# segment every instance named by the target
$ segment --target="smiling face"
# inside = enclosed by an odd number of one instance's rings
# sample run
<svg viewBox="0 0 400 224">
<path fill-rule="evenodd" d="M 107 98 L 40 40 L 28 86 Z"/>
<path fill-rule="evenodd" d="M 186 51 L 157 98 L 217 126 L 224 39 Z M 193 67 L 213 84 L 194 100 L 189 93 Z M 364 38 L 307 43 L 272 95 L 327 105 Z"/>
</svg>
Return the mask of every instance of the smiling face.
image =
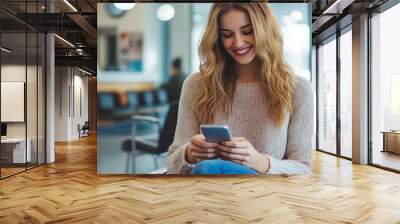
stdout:
<svg viewBox="0 0 400 224">
<path fill-rule="evenodd" d="M 220 33 L 222 44 L 226 52 L 239 64 L 244 65 L 248 64 L 252 62 L 256 56 L 255 49 L 255 38 L 252 25 L 249 18 L 248 14 L 244 11 L 236 9 L 232 9 L 222 14 L 219 21 Z"/>
</svg>

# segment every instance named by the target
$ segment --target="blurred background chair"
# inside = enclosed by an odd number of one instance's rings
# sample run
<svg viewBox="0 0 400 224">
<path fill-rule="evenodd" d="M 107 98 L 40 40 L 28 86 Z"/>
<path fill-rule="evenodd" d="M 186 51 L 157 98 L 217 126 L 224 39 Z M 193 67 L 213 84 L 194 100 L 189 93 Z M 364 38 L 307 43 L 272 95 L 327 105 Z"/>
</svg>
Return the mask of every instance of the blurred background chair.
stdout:
<svg viewBox="0 0 400 224">
<path fill-rule="evenodd" d="M 115 109 L 117 105 L 115 95 L 112 93 L 105 92 L 103 92 L 98 93 L 98 108 L 99 118 L 106 118 L 111 115 L 111 114 Z"/>
<path fill-rule="evenodd" d="M 168 110 L 168 99 L 165 90 L 161 89 L 156 89 L 154 90 L 145 91 L 140 93 L 139 94 L 139 108 L 136 112 L 136 114 L 147 115 L 162 117 Z"/>
<path fill-rule="evenodd" d="M 136 163 L 134 161 L 136 156 L 140 154 L 145 153 L 152 155 L 154 163 L 155 170 L 160 168 L 158 160 L 161 156 L 165 156 L 165 154 L 168 150 L 169 146 L 172 144 L 174 137 L 177 120 L 179 102 L 171 102 L 164 122 L 158 117 L 146 115 L 136 115 L 132 116 L 132 138 L 124 141 L 121 146 L 122 150 L 129 153 L 132 160 L 133 173 L 135 173 L 135 167 Z M 150 123 L 157 126 L 159 131 L 158 132 L 144 135 L 139 134 L 137 126 L 138 122 L 145 122 Z M 130 161 L 127 161 L 127 169 L 130 165 Z M 128 174 L 129 170 L 126 170 Z"/>
<path fill-rule="evenodd" d="M 127 95 L 127 104 L 125 107 L 121 107 L 116 110 L 116 112 L 121 114 L 122 113 L 134 113 L 140 106 L 139 98 L 138 93 L 134 92 L 128 92 Z"/>
<path fill-rule="evenodd" d="M 159 105 L 158 106 L 167 104 L 168 102 L 168 96 L 166 90 L 164 89 L 158 88 L 160 89 L 156 89 L 152 91 L 155 105 Z"/>
<path fill-rule="evenodd" d="M 152 107 L 154 102 L 154 98 L 152 92 L 153 91 L 144 91 L 140 93 L 139 92 L 139 96 L 140 106 L 146 108 Z"/>
</svg>

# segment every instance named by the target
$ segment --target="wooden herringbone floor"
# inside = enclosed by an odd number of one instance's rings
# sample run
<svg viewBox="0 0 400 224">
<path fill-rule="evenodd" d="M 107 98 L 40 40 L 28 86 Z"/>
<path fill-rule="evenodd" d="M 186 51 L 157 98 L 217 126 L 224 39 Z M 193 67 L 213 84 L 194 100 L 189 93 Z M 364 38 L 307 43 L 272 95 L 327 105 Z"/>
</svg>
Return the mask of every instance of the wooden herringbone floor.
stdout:
<svg viewBox="0 0 400 224">
<path fill-rule="evenodd" d="M 117 176 L 97 176 L 96 171 L 96 138 L 90 137 L 67 144 L 58 144 L 56 150 L 57 163 L 40 167 L 7 179 L 0 181 L 0 223 L 173 223 L 374 223 L 400 223 L 400 175 L 366 166 L 353 165 L 348 161 L 315 152 L 313 158 L 313 175 L 309 177 L 299 176 L 288 177 L 278 176 L 254 177 L 245 176 L 225 177 Z"/>
</svg>

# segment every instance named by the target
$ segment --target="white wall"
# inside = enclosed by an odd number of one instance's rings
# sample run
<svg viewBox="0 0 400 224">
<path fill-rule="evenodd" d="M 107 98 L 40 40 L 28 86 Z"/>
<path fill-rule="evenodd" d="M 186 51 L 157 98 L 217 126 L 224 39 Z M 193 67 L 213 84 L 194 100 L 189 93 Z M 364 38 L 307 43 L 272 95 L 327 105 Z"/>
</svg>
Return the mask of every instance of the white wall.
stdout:
<svg viewBox="0 0 400 224">
<path fill-rule="evenodd" d="M 55 70 L 55 141 L 68 141 L 68 128 L 67 117 L 69 116 L 68 111 L 68 102 L 69 98 L 68 93 L 69 80 L 68 71 L 69 71 L 67 67 L 56 67 Z"/>
<path fill-rule="evenodd" d="M 1 65 L 1 81 L 11 81 L 26 82 L 25 78 L 26 74 L 26 68 L 29 75 L 34 73 L 36 75 L 36 67 L 31 66 L 25 67 L 25 65 Z M 8 122 L 7 129 L 7 137 L 25 137 L 25 127 L 26 122 Z M 34 106 L 36 109 L 36 88 L 27 88 L 28 91 L 27 96 L 27 106 L 31 108 Z M 36 122 L 37 116 L 36 118 L 36 113 L 27 113 L 27 119 L 29 123 L 28 126 L 28 136 L 29 138 L 29 133 L 33 133 L 29 129 L 32 128 L 32 130 L 36 130 Z M 29 79 L 29 86 L 36 86 L 36 81 Z M 1 110 L 6 110 L 9 108 L 1 108 Z M 30 108 L 28 111 L 32 111 Z M 35 121 L 33 125 L 32 121 Z M 34 104 L 31 103 L 34 102 Z"/>
<path fill-rule="evenodd" d="M 139 32 L 145 30 L 143 18 L 144 10 L 144 5 L 151 5 L 149 4 L 136 4 L 134 8 L 126 12 L 126 14 L 121 17 L 116 18 L 109 15 L 106 9 L 106 3 L 97 3 L 98 23 L 98 28 L 107 27 L 115 27 L 117 30 L 117 32 L 122 32 L 120 31 L 127 32 L 137 31 Z"/>
<path fill-rule="evenodd" d="M 121 32 L 143 32 L 143 60 L 144 72 L 140 76 L 129 74 L 129 80 L 122 77 L 117 77 L 121 80 L 134 82 L 147 81 L 153 81 L 157 83 L 161 83 L 163 75 L 162 72 L 163 52 L 164 48 L 162 45 L 163 34 L 162 29 L 162 23 L 157 17 L 157 9 L 162 4 L 156 3 L 137 3 L 134 8 L 121 17 L 117 18 L 111 17 L 106 10 L 106 4 L 98 3 L 98 29 L 115 28 L 117 34 Z M 191 4 L 186 3 L 172 4 L 175 9 L 175 16 L 170 22 L 170 52 L 168 53 L 171 61 L 178 56 L 182 58 L 183 66 L 183 70 L 188 73 L 190 72 L 191 62 Z M 108 74 L 104 74 L 99 69 L 99 81 L 102 82 L 112 81 L 112 78 L 116 79 L 118 73 Z M 104 44 L 100 43 L 98 53 L 103 54 L 106 52 Z M 99 55 L 100 63 L 105 56 Z"/>
<path fill-rule="evenodd" d="M 157 8 L 159 4 L 145 4 L 146 6 L 144 10 L 145 14 L 144 17 L 142 16 L 139 18 L 144 18 L 144 47 L 143 51 L 144 65 L 144 75 L 154 77 L 154 81 L 157 83 L 160 83 L 162 79 L 162 49 L 163 51 L 162 42 L 162 35 L 161 24 L 156 16 Z M 141 15 L 137 15 L 136 19 L 141 19 L 137 18 Z"/>
<path fill-rule="evenodd" d="M 26 70 L 25 65 L 2 65 L 1 68 L 1 81 L 20 81 L 25 82 L 25 75 L 26 73 L 25 68 Z M 12 122 L 7 124 L 7 137 L 25 137 L 25 122 L 15 122 L 17 123 Z M 1 110 L 7 110 L 7 108 L 1 108 Z"/>
<path fill-rule="evenodd" d="M 110 16 L 106 9 L 106 4 L 97 3 L 98 14 L 98 29 L 106 29 L 111 28 L 115 29 L 117 35 L 122 32 L 143 32 L 143 73 L 135 75 L 129 74 L 124 76 L 119 73 L 105 74 L 99 68 L 98 73 L 98 80 L 101 82 L 114 82 L 118 80 L 121 82 L 131 82 L 150 81 L 158 83 L 161 81 L 162 73 L 162 66 L 159 65 L 162 63 L 162 49 L 161 45 L 162 41 L 161 28 L 161 22 L 156 18 L 157 3 L 146 4 L 142 3 L 137 3 L 134 8 L 121 17 L 115 18 Z M 106 47 L 104 41 L 98 45 L 98 53 L 106 52 Z M 106 57 L 103 55 L 98 55 L 99 61 L 101 61 Z"/>
<path fill-rule="evenodd" d="M 72 116 L 71 125 L 72 129 L 70 135 L 71 133 L 72 138 L 77 138 L 79 137 L 78 128 L 78 123 L 81 127 L 83 125 L 85 121 L 88 121 L 88 105 L 89 107 L 88 98 L 88 80 L 87 76 L 83 77 L 80 73 L 76 74 L 77 70 L 75 70 L 74 81 L 73 85 L 75 86 L 74 91 L 72 98 L 74 99 L 74 108 L 71 110 L 73 111 Z"/>
<path fill-rule="evenodd" d="M 30 138 L 32 157 L 34 162 L 36 162 L 36 154 L 39 153 L 39 163 L 44 163 L 44 132 L 45 134 L 44 127 L 45 123 L 44 116 L 44 96 L 45 90 L 43 89 L 44 83 L 44 75 L 41 67 L 32 66 L 23 64 L 5 64 L 1 66 L 1 81 L 11 81 L 24 82 L 26 86 L 26 106 L 24 105 L 22 109 L 24 114 L 26 111 L 26 120 L 23 122 L 7 122 L 7 137 L 12 138 L 24 138 L 25 134 L 29 140 Z M 1 108 L 1 110 L 11 110 L 11 108 Z M 7 96 L 2 95 L 2 98 Z"/>
<path fill-rule="evenodd" d="M 74 68 L 68 67 L 56 67 L 56 80 L 55 84 L 56 88 L 55 95 L 55 124 L 56 126 L 55 141 L 69 141 L 78 138 L 78 124 L 83 125 L 88 119 L 88 78 L 83 76 L 83 73 Z M 82 115 L 79 110 L 79 105 L 81 105 Z"/>
<path fill-rule="evenodd" d="M 172 4 L 175 9 L 175 14 L 174 18 L 170 21 L 171 25 L 170 34 L 170 48 L 171 50 L 169 56 L 171 61 L 176 57 L 181 57 L 182 61 L 183 72 L 189 73 L 191 68 L 190 69 L 191 63 L 191 23 L 192 17 L 191 8 L 191 4 L 187 3 L 183 4 L 184 3 L 176 3 Z"/>
</svg>

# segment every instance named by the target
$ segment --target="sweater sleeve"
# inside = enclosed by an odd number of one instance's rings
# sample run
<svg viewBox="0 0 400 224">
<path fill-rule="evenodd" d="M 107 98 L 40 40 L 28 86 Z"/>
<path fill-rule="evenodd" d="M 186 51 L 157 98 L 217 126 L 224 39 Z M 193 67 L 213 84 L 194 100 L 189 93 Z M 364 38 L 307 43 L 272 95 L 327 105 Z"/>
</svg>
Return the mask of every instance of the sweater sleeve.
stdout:
<svg viewBox="0 0 400 224">
<path fill-rule="evenodd" d="M 175 134 L 173 142 L 169 148 L 168 152 L 167 161 L 167 174 L 174 174 L 187 173 L 191 171 L 192 165 L 187 162 L 185 158 L 185 153 L 186 149 L 190 143 L 191 137 L 199 133 L 199 124 L 193 110 L 192 105 L 194 93 L 196 91 L 198 74 L 195 74 L 188 77 L 183 84 L 179 105 L 177 123 Z"/>
<path fill-rule="evenodd" d="M 314 97 L 310 83 L 310 82 L 300 78 L 296 78 L 298 79 L 295 83 L 295 91 L 294 108 L 289 120 L 287 142 L 285 154 L 283 160 L 268 156 L 270 160 L 270 168 L 267 174 L 311 174 L 311 162 L 312 138 L 314 119 L 313 121 L 314 113 L 314 104 L 313 106 Z"/>
</svg>

